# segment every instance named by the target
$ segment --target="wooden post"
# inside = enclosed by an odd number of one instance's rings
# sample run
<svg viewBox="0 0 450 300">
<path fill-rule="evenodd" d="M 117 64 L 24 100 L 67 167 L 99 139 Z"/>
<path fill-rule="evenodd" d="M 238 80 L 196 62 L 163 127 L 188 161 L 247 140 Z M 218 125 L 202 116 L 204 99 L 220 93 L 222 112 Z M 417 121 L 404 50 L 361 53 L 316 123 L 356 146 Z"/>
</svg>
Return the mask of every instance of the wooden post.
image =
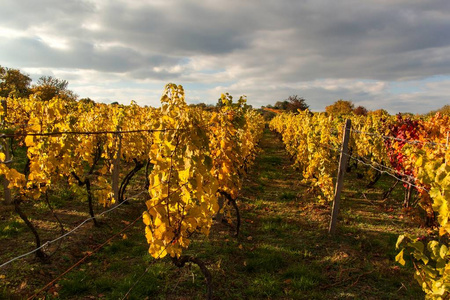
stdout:
<svg viewBox="0 0 450 300">
<path fill-rule="evenodd" d="M 2 182 L 4 190 L 4 196 L 5 204 L 8 205 L 12 204 L 11 192 L 9 188 L 8 187 L 9 185 L 9 181 L 5 178 L 3 178 Z M 1 147 L 5 155 L 5 162 L 10 161 L 11 157 L 10 155 L 9 146 L 5 138 L 3 138 L 2 142 Z M 3 129 L 5 125 L 5 119 L 7 115 L 7 104 L 6 100 L 1 100 L 1 105 L 3 110 L 3 114 L 1 120 L 1 125 Z"/>
<path fill-rule="evenodd" d="M 333 203 L 331 219 L 329 227 L 329 234 L 334 235 L 336 231 L 337 218 L 338 216 L 340 201 L 340 195 L 342 190 L 343 184 L 344 175 L 346 170 L 348 159 L 348 145 L 350 133 L 351 124 L 351 120 L 347 119 L 345 124 L 342 143 L 342 147 L 340 157 L 338 172 L 334 199 Z"/>
<path fill-rule="evenodd" d="M 113 164 L 112 178 L 112 182 L 113 196 L 115 202 L 117 204 L 119 200 L 119 177 L 121 152 L 122 142 L 122 135 L 118 133 L 118 149 L 116 155 L 116 157 Z"/>
</svg>

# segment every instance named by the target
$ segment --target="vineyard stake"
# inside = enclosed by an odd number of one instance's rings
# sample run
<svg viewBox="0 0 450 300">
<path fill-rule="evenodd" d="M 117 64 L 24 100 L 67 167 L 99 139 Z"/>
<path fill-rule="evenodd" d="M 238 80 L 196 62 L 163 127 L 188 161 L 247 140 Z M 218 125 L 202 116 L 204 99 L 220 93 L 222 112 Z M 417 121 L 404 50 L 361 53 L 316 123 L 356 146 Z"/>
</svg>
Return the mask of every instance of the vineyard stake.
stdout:
<svg viewBox="0 0 450 300">
<path fill-rule="evenodd" d="M 337 178 L 334 198 L 333 203 L 331 219 L 329 227 L 329 234 L 334 235 L 336 231 L 337 218 L 338 216 L 340 201 L 340 195 L 342 190 L 343 184 L 344 175 L 346 170 L 348 159 L 348 145 L 350 133 L 351 124 L 351 120 L 347 119 L 345 124 L 342 143 L 342 147 L 341 151 Z"/>
</svg>

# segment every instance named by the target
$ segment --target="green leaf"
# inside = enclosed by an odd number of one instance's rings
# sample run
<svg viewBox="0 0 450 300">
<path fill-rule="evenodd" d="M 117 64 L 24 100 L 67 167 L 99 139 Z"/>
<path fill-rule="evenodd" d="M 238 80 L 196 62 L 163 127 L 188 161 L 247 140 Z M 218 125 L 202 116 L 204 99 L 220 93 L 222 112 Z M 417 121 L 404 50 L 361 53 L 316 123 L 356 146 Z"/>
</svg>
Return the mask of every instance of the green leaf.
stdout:
<svg viewBox="0 0 450 300">
<path fill-rule="evenodd" d="M 427 247 L 430 252 L 431 256 L 432 259 L 437 260 L 439 256 L 439 242 L 433 240 L 428 243 Z"/>
<path fill-rule="evenodd" d="M 409 246 L 417 250 L 418 252 L 423 253 L 424 251 L 424 244 L 422 242 L 418 241 L 413 241 L 415 242 L 408 243 L 408 247 Z"/>
<path fill-rule="evenodd" d="M 425 255 L 423 253 L 419 253 L 415 252 L 413 254 L 415 259 L 418 260 L 422 260 L 425 265 L 428 264 L 429 260 L 429 258 Z"/>
</svg>

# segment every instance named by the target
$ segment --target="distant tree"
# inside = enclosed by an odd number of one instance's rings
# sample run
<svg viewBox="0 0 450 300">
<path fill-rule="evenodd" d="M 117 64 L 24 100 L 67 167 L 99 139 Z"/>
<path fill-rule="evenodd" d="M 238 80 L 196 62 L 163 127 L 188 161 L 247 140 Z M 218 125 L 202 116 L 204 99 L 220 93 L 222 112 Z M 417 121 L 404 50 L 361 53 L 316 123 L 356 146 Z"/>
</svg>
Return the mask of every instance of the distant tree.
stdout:
<svg viewBox="0 0 450 300">
<path fill-rule="evenodd" d="M 389 115 L 389 114 L 386 110 L 382 109 L 378 109 L 378 110 L 368 112 L 368 114 L 373 115 L 380 117 L 390 116 Z"/>
<path fill-rule="evenodd" d="M 299 110 L 303 111 L 309 108 L 309 105 L 306 104 L 306 100 L 303 98 L 296 95 L 292 95 L 294 96 L 289 96 L 287 100 L 289 102 L 288 106 L 288 110 L 293 112 L 297 112 Z"/>
<path fill-rule="evenodd" d="M 440 114 L 450 115 L 450 105 L 444 105 L 443 107 L 438 110 L 438 112 L 442 113 Z"/>
<path fill-rule="evenodd" d="M 431 111 L 427 114 L 430 115 L 434 115 L 439 112 L 440 113 L 444 115 L 450 115 L 450 105 L 444 105 L 443 107 L 437 110 Z"/>
<path fill-rule="evenodd" d="M 289 102 L 286 100 L 282 101 L 277 101 L 274 106 L 274 108 L 282 110 L 288 110 Z"/>
<path fill-rule="evenodd" d="M 37 85 L 33 85 L 32 91 L 39 100 L 45 101 L 49 101 L 55 97 L 59 97 L 65 100 L 76 100 L 77 95 L 67 88 L 69 83 L 65 80 L 58 79 L 51 76 L 44 76 L 38 79 Z"/>
<path fill-rule="evenodd" d="M 274 108 L 282 110 L 289 111 L 296 113 L 299 110 L 305 110 L 309 108 L 309 105 L 306 104 L 306 100 L 304 98 L 300 97 L 297 95 L 291 95 L 293 96 L 289 96 L 286 100 L 282 101 L 277 101 L 274 106 Z"/>
<path fill-rule="evenodd" d="M 31 92 L 30 88 L 31 78 L 27 75 L 22 73 L 17 69 L 12 69 L 0 66 L 0 97 L 28 97 Z"/>
<path fill-rule="evenodd" d="M 95 102 L 95 101 L 88 97 L 87 98 L 83 98 L 78 101 L 84 103 L 88 104 L 86 103 L 90 103 L 94 104 Z"/>
<path fill-rule="evenodd" d="M 261 108 L 260 109 L 256 109 L 263 117 L 266 121 L 269 121 L 275 117 L 276 115 L 275 113 L 267 109 L 271 109 L 272 107 L 270 104 L 270 108 L 268 104 L 268 106 L 261 106 Z"/>
<path fill-rule="evenodd" d="M 204 103 L 196 103 L 194 104 L 189 104 L 190 107 L 195 107 L 202 108 L 202 109 L 206 108 L 206 104 Z"/>
<path fill-rule="evenodd" d="M 363 106 L 359 106 L 357 107 L 356 107 L 353 111 L 355 115 L 359 115 L 366 116 L 368 114 L 368 110 Z"/>
<path fill-rule="evenodd" d="M 188 106 L 192 107 L 196 107 L 200 108 L 205 111 L 214 111 L 216 110 L 216 106 L 210 104 L 202 103 L 198 103 L 194 104 L 191 104 Z"/>
<path fill-rule="evenodd" d="M 352 102 L 340 99 L 333 104 L 325 108 L 327 114 L 330 115 L 340 116 L 341 115 L 351 114 L 353 112 L 354 106 Z"/>
<path fill-rule="evenodd" d="M 405 118 L 414 118 L 412 117 L 417 116 L 413 113 L 409 112 L 402 112 L 398 113 L 400 114 Z"/>
</svg>

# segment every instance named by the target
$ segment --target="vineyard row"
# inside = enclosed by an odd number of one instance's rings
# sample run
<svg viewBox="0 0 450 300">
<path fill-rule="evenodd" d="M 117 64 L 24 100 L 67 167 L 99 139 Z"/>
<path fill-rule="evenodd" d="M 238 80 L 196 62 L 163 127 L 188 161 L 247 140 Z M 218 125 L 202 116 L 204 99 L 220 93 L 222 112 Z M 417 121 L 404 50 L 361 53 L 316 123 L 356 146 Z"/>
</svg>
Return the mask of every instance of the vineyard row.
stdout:
<svg viewBox="0 0 450 300">
<path fill-rule="evenodd" d="M 444 299 L 450 297 L 450 253 L 448 249 L 450 233 L 450 150 L 448 146 L 450 127 L 450 117 L 438 114 L 428 117 L 415 117 L 391 116 L 378 111 L 364 116 L 349 116 L 352 125 L 348 153 L 344 153 L 348 161 L 347 171 L 354 170 L 369 180 L 368 187 L 373 186 L 380 178 L 382 174 L 386 173 L 404 184 L 405 190 L 403 205 L 406 209 L 415 209 L 423 211 L 425 216 L 424 224 L 437 229 L 427 237 L 415 237 L 404 234 L 400 236 L 396 246 L 399 250 L 396 260 L 403 265 L 410 259 L 415 267 L 415 277 L 428 297 L 435 299 Z M 315 194 L 320 202 L 330 202 L 334 196 L 334 175 L 338 167 L 338 156 L 341 152 L 341 139 L 344 129 L 344 119 L 320 113 L 311 113 L 307 110 L 292 114 L 280 114 L 271 121 L 270 128 L 279 133 L 292 160 L 294 166 L 302 172 L 304 182 L 309 184 L 311 193 Z"/>
<path fill-rule="evenodd" d="M 176 260 L 181 260 L 182 251 L 189 246 L 191 236 L 196 232 L 208 235 L 214 217 L 220 217 L 226 206 L 234 205 L 242 184 L 243 177 L 257 154 L 257 145 L 264 127 L 263 117 L 245 104 L 245 97 L 234 103 L 229 95 L 222 95 L 221 100 L 222 105 L 212 112 L 190 107 L 185 103 L 183 87 L 172 84 L 168 84 L 161 99 L 161 108 L 142 107 L 133 103 L 129 105 L 112 105 L 55 98 L 49 101 L 39 101 L 33 98 L 7 98 L 1 114 L 3 140 L 0 155 L 0 174 L 4 176 L 4 190 L 6 203 L 10 192 L 11 203 L 25 223 L 31 227 L 36 239 L 36 255 L 43 260 L 48 259 L 38 233 L 21 209 L 23 201 L 45 201 L 46 194 L 61 183 L 83 187 L 86 191 L 91 219 L 96 222 L 93 207 L 94 200 L 106 206 L 116 205 L 124 202 L 127 185 L 137 172 L 144 168 L 148 194 L 146 204 L 147 208 L 142 215 L 150 254 L 157 259 L 169 255 Z M 19 155 L 25 149 L 26 155 Z"/>
</svg>

